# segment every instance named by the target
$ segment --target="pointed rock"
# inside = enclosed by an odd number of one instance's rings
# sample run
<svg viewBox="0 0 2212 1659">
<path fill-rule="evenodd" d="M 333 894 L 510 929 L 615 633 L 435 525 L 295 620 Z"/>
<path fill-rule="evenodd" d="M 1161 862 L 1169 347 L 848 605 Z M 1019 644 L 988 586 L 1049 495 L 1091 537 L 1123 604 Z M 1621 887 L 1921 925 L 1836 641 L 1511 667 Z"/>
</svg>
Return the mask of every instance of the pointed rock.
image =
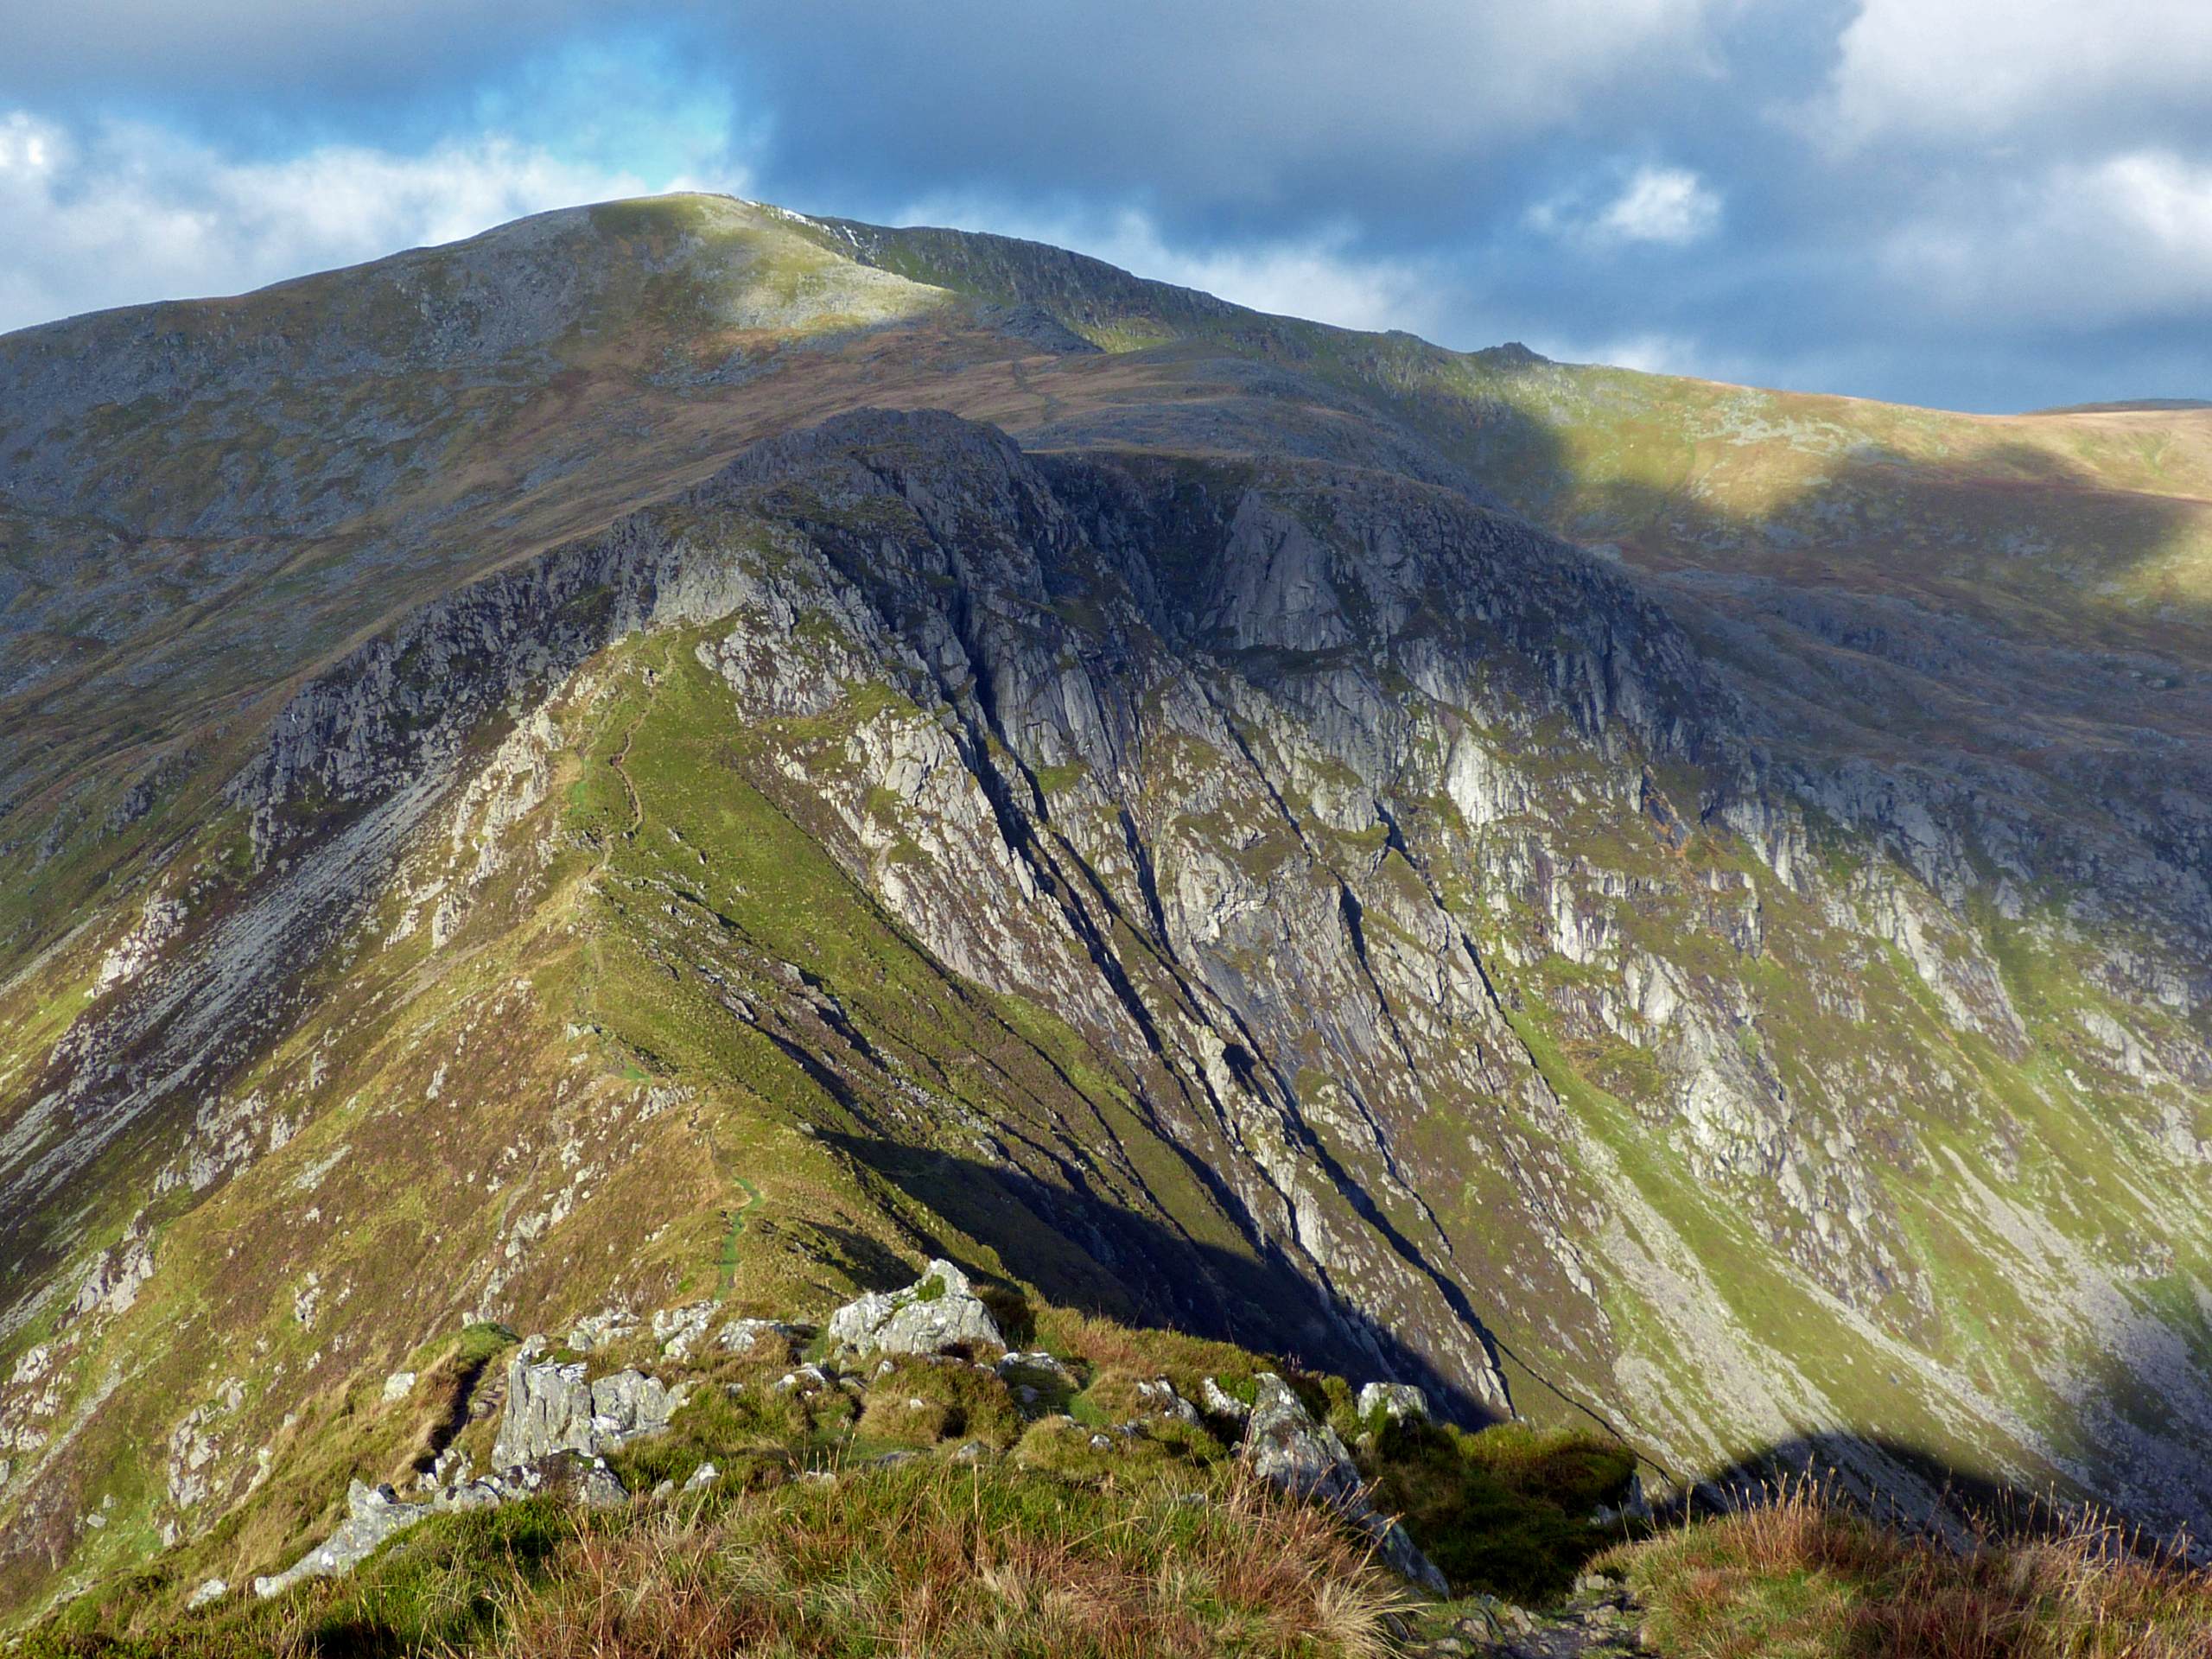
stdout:
<svg viewBox="0 0 2212 1659">
<path fill-rule="evenodd" d="M 1286 1382 L 1272 1372 L 1255 1376 L 1256 1396 L 1248 1421 L 1243 1455 L 1255 1472 L 1284 1491 L 1325 1503 L 1375 1540 L 1379 1558 L 1401 1576 L 1441 1597 L 1451 1593 L 1447 1581 L 1395 1520 L 1376 1510 L 1345 1446 L 1332 1428 L 1315 1421 Z"/>
</svg>

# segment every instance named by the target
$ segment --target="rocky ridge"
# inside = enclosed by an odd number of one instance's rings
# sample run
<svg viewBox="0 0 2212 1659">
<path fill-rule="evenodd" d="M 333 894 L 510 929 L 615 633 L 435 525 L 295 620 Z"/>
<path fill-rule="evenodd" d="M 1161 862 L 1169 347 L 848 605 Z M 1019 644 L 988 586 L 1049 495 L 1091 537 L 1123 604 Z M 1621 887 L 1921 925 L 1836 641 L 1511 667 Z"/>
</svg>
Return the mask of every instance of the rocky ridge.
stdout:
<svg viewBox="0 0 2212 1659">
<path fill-rule="evenodd" d="M 341 1525 L 288 1569 L 254 1579 L 254 1595 L 276 1598 L 305 1580 L 350 1573 L 390 1540 L 433 1516 L 551 1496 L 598 1510 L 622 1506 L 632 1497 L 607 1457 L 637 1440 L 666 1433 L 695 1383 L 664 1381 L 631 1368 L 591 1378 L 585 1361 L 548 1358 L 550 1339 L 539 1334 L 521 1341 L 510 1360 L 488 1471 L 476 1474 L 457 1446 L 418 1471 L 419 1498 L 353 1479 Z M 893 1356 L 974 1367 L 997 1380 L 1045 1379 L 1064 1398 L 1077 1384 L 1066 1364 L 1051 1354 L 1008 1351 L 988 1308 L 957 1265 L 937 1259 L 905 1290 L 869 1294 L 837 1309 L 827 1321 L 825 1359 L 798 1365 L 766 1386 L 772 1391 L 845 1391 L 864 1404 L 871 1384 L 893 1372 Z M 1451 1586 L 1395 1521 L 1374 1509 L 1365 1479 L 1335 1431 L 1316 1420 L 1281 1376 L 1263 1370 L 1254 1378 L 1255 1401 L 1232 1402 L 1228 1416 L 1241 1426 L 1241 1456 L 1256 1478 L 1297 1497 L 1325 1504 L 1373 1539 L 1383 1564 L 1425 1591 L 1446 1597 Z M 719 1320 L 720 1308 L 709 1302 L 657 1313 L 653 1323 L 715 1332 L 714 1349 L 748 1353 L 764 1336 L 791 1340 L 813 1326 L 753 1319 Z M 1196 1426 L 1198 1412 L 1164 1377 L 1138 1385 L 1146 1414 Z M 1419 1393 L 1402 1384 L 1369 1382 L 1378 1417 L 1420 1416 Z M 1147 1432 L 1145 1416 L 1090 1434 L 1090 1446 L 1104 1453 Z M 635 1321 L 617 1310 L 593 1316 L 577 1332 L 588 1345 Z M 1053 1414 L 1036 1387 L 1020 1384 L 1023 1414 L 1032 1420 Z M 213 1579 L 195 1590 L 193 1605 L 207 1606 L 229 1592 L 226 1582 Z M 713 1484 L 719 1471 L 701 1461 L 682 1484 L 689 1491 Z M 957 1456 L 996 1455 L 977 1440 L 962 1447 Z M 670 1480 L 651 1496 L 664 1500 L 680 1490 Z M 1208 1393 L 1231 1401 L 1209 1376 Z M 738 1394 L 745 1383 L 719 1385 Z"/>
</svg>

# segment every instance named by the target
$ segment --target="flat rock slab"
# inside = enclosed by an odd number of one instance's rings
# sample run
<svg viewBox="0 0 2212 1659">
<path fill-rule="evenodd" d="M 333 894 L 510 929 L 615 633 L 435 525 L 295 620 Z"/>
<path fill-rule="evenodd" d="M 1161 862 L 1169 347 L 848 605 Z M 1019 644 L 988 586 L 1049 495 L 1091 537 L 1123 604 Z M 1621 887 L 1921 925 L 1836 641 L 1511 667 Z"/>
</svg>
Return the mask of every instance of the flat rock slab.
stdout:
<svg viewBox="0 0 2212 1659">
<path fill-rule="evenodd" d="M 1580 1592 L 1567 1605 L 1538 1613 L 1498 1603 L 1459 1618 L 1444 1631 L 1433 1631 L 1408 1645 L 1408 1659 L 1446 1659 L 1446 1656 L 1467 1656 L 1471 1659 L 1605 1659 L 1651 1654 L 1641 1641 L 1642 1608 L 1621 1589 L 1595 1593 Z"/>
</svg>

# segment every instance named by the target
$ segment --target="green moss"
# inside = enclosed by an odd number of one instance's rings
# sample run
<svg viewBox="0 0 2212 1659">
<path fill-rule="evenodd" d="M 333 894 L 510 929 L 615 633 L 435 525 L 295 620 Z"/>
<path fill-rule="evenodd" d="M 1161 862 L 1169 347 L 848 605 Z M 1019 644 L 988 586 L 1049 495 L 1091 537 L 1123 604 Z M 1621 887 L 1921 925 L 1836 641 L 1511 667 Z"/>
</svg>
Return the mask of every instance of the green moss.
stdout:
<svg viewBox="0 0 2212 1659">
<path fill-rule="evenodd" d="M 1410 1421 L 1382 1426 L 1370 1453 L 1377 1503 L 1400 1516 L 1411 1535 L 1445 1573 L 1457 1594 L 1483 1592 L 1539 1605 L 1563 1595 L 1583 1565 L 1607 1543 L 1607 1535 L 1589 1526 L 1589 1516 L 1599 1505 L 1620 1503 L 1635 1467 L 1634 1455 L 1617 1443 L 1570 1433 L 1537 1433 L 1513 1424 L 1471 1434 L 1447 1426 Z"/>
<path fill-rule="evenodd" d="M 978 1441 L 997 1449 L 1012 1446 L 1023 1430 L 1009 1387 L 994 1373 L 963 1361 L 938 1361 L 906 1357 L 870 1375 L 868 1402 L 858 1425 L 859 1434 L 897 1445 L 927 1446 L 944 1441 Z"/>
</svg>

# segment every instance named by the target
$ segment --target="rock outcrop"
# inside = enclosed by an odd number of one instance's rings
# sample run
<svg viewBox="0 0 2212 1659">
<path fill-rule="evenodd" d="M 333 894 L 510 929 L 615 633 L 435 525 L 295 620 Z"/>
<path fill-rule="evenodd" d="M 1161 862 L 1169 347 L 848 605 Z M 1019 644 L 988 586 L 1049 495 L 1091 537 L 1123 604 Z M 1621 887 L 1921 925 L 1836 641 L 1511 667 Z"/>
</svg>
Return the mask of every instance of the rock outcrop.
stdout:
<svg viewBox="0 0 2212 1659">
<path fill-rule="evenodd" d="M 912 1286 L 893 1293 L 870 1293 L 839 1308 L 827 1323 L 827 1334 L 834 1348 L 855 1354 L 972 1355 L 1007 1347 L 1001 1331 L 988 1306 L 975 1294 L 969 1277 L 951 1262 L 935 1258 Z"/>
<path fill-rule="evenodd" d="M 1340 1439 L 1326 1424 L 1317 1422 L 1287 1382 L 1272 1372 L 1256 1376 L 1256 1397 L 1247 1421 L 1243 1453 L 1255 1473 L 1282 1490 L 1331 1506 L 1373 1539 L 1379 1559 L 1403 1578 L 1440 1596 L 1450 1594 L 1448 1581 L 1414 1545 L 1397 1521 L 1376 1510 L 1357 1466 Z"/>
<path fill-rule="evenodd" d="M 584 1362 L 537 1362 L 524 1348 L 509 1362 L 505 1411 L 491 1457 L 495 1471 L 530 1465 L 563 1452 L 593 1457 L 617 1449 L 631 1440 L 664 1430 L 689 1390 L 684 1383 L 671 1387 L 640 1372 L 627 1370 L 588 1381 Z"/>
<path fill-rule="evenodd" d="M 331 1537 L 282 1573 L 256 1578 L 253 1587 L 257 1597 L 272 1598 L 307 1578 L 340 1576 L 350 1572 L 390 1539 L 435 1512 L 434 1503 L 402 1502 L 389 1486 L 370 1486 L 356 1479 L 348 1490 L 346 1517 Z"/>
<path fill-rule="evenodd" d="M 1356 1413 L 1363 1422 L 1374 1420 L 1378 1414 L 1389 1421 L 1427 1421 L 1429 1414 L 1427 1398 L 1422 1390 L 1414 1385 L 1386 1382 L 1370 1382 L 1362 1386 L 1357 1400 Z"/>
<path fill-rule="evenodd" d="M 424 1481 L 427 1497 L 404 1500 L 390 1486 L 350 1482 L 346 1516 L 336 1529 L 287 1569 L 254 1580 L 256 1595 L 274 1598 L 306 1579 L 346 1575 L 391 1540 L 435 1514 L 485 1509 L 530 1497 L 555 1497 L 591 1509 L 619 1508 L 632 1497 L 604 1454 L 666 1430 L 693 1385 L 688 1379 L 672 1385 L 630 1370 L 590 1380 L 585 1363 L 541 1360 L 548 1342 L 541 1336 L 525 1339 L 510 1361 L 491 1474 L 472 1478 L 452 1450 L 441 1455 Z M 809 1363 L 776 1381 L 771 1389 L 823 1396 L 842 1389 L 865 1400 L 871 1381 L 896 1372 L 893 1355 L 976 1368 L 1006 1382 L 1027 1420 L 1072 1423 L 1062 1413 L 1082 1381 L 1066 1362 L 1047 1351 L 1005 1351 L 995 1321 L 963 1271 L 937 1258 L 913 1285 L 894 1294 L 867 1295 L 838 1309 L 827 1327 L 840 1352 L 879 1358 L 876 1367 L 840 1377 Z M 1281 1376 L 1265 1371 L 1255 1377 L 1255 1402 L 1247 1408 L 1205 1378 L 1207 1410 L 1243 1421 L 1240 1455 L 1258 1477 L 1300 1499 L 1325 1504 L 1374 1541 L 1378 1560 L 1412 1583 L 1439 1596 L 1451 1593 L 1444 1578 L 1395 1521 L 1375 1509 L 1357 1465 L 1333 1430 L 1315 1420 Z M 1090 1440 L 1108 1452 L 1146 1433 L 1146 1419 L 1197 1428 L 1201 1411 L 1163 1376 L 1134 1382 L 1144 1415 Z M 1420 1392 L 1400 1384 L 1370 1382 L 1360 1392 L 1361 1410 L 1421 1416 L 1426 1411 Z M 655 1502 L 711 1488 L 721 1471 L 702 1459 L 681 1484 L 664 1480 L 650 1496 Z M 695 1305 L 657 1313 L 651 1325 L 663 1338 L 707 1328 Z M 749 1341 L 769 1336 L 788 1338 L 811 1327 L 773 1319 L 734 1321 Z M 975 1463 L 997 1455 L 991 1445 L 973 1440 L 946 1449 L 954 1462 Z M 196 1591 L 191 1605 L 204 1605 L 228 1592 L 223 1580 L 211 1579 Z M 970 1356 L 992 1349 L 1001 1351 L 988 1363 Z"/>
</svg>

